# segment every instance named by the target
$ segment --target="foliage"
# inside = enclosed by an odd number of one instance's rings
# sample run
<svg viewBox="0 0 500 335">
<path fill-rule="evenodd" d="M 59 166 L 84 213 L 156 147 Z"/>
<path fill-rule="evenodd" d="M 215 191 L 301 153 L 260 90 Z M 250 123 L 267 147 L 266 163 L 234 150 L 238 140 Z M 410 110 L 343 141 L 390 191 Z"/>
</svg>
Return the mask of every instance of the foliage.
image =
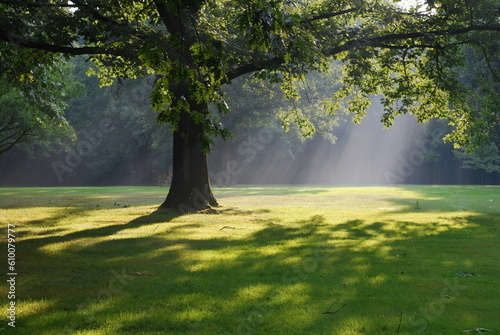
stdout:
<svg viewBox="0 0 500 335">
<path fill-rule="evenodd" d="M 72 151 L 81 156 L 82 162 L 79 170 L 74 173 L 88 171 L 81 174 L 89 174 L 86 178 L 93 183 L 120 183 L 124 182 L 149 184 L 157 182 L 157 179 L 165 180 L 168 172 L 168 157 L 172 152 L 167 144 L 171 142 L 169 135 L 172 129 L 156 124 L 155 115 L 149 104 L 149 98 L 154 80 L 152 76 L 140 78 L 115 81 L 110 86 L 99 88 L 97 77 L 87 77 L 86 73 L 95 68 L 81 57 L 77 57 L 72 61 L 74 65 L 73 78 L 85 85 L 86 96 L 80 99 L 72 100 L 67 109 L 67 118 L 77 135 L 77 141 L 68 144 Z M 57 158 L 60 163 L 67 165 L 65 161 L 66 151 Z M 147 172 L 141 171 L 141 165 Z M 81 175 L 79 180 L 86 179 Z M 67 170 L 73 169 L 69 165 Z"/>
<path fill-rule="evenodd" d="M 454 152 L 456 156 L 463 161 L 462 167 L 468 169 L 480 169 L 484 170 L 488 172 L 495 172 L 500 173 L 500 151 L 498 147 L 495 143 L 488 143 L 488 144 L 476 149 L 471 153 L 470 151 L 469 153 L 462 149 L 456 150 Z"/>
<path fill-rule="evenodd" d="M 182 113 L 186 113 L 203 126 L 206 147 L 215 135 L 228 136 L 227 130 L 214 121 L 206 105 L 213 103 L 222 114 L 227 110 L 221 85 L 252 71 L 258 77 L 280 84 L 286 98 L 296 99 L 298 95 L 295 83 L 312 71 L 325 71 L 331 58 L 341 60 L 344 65 L 343 90 L 334 97 L 330 110 L 345 98 L 353 99 L 346 107 L 361 118 L 369 104 L 367 98 L 372 95 L 380 95 L 386 109 L 384 123 L 389 126 L 397 114 L 414 113 L 421 122 L 436 117 L 445 118 L 455 127 L 449 137 L 460 145 L 483 143 L 491 125 L 498 121 L 498 113 L 487 109 L 478 116 L 470 105 L 470 95 L 464 86 L 459 83 L 456 69 L 464 65 L 463 45 L 469 45 L 473 53 L 488 62 L 490 73 L 498 73 L 498 64 L 490 61 L 497 48 L 499 3 L 495 0 L 480 0 L 470 7 L 467 1 L 428 1 L 420 8 L 403 9 L 395 2 L 349 0 L 335 1 L 278 1 L 196 0 L 172 1 L 160 0 L 139 2 L 130 0 L 110 1 L 61 1 L 39 3 L 5 0 L 0 3 L 1 14 L 5 19 L 0 30 L 1 40 L 18 46 L 70 55 L 89 54 L 97 67 L 95 72 L 104 84 L 110 84 L 113 78 L 144 76 L 149 73 L 156 75 L 151 101 L 160 121 L 170 123 L 175 130 Z M 285 126 L 293 122 L 303 126 L 303 131 L 309 135 L 312 131 L 311 124 L 299 110 L 292 108 L 282 116 Z"/>
<path fill-rule="evenodd" d="M 73 131 L 64 117 L 64 110 L 70 99 L 81 96 L 81 85 L 69 78 L 70 66 L 59 59 L 53 59 L 42 56 L 39 64 L 29 62 L 30 54 L 39 54 L 30 50 L 11 50 L 2 46 L 0 50 L 1 63 L 0 68 L 0 124 L 0 154 L 4 153 L 16 145 L 32 153 L 36 148 L 46 153 L 54 149 L 57 144 L 61 144 L 65 140 L 70 140 L 75 137 Z"/>
<path fill-rule="evenodd" d="M 297 99 L 287 99 L 277 83 L 267 83 L 252 76 L 244 76 L 235 80 L 229 85 L 224 86 L 224 93 L 229 109 L 233 112 L 221 117 L 222 124 L 237 134 L 237 138 L 248 136 L 248 132 L 260 128 L 266 127 L 279 134 L 281 126 L 293 138 L 310 138 L 315 135 L 327 138 L 335 142 L 334 129 L 345 117 L 338 108 L 328 113 L 323 112 L 331 97 L 340 88 L 340 66 L 332 63 L 329 67 L 327 72 L 313 72 L 307 75 L 303 80 L 295 82 L 290 89 L 294 90 Z"/>
</svg>

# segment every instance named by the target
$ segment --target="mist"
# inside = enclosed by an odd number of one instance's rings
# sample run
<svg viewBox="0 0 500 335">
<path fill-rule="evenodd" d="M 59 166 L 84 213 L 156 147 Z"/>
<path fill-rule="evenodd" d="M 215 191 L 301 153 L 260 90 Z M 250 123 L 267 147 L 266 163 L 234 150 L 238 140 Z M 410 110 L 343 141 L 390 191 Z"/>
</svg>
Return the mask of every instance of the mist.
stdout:
<svg viewBox="0 0 500 335">
<path fill-rule="evenodd" d="M 404 115 L 397 117 L 393 126 L 385 129 L 381 123 L 380 118 L 383 112 L 381 106 L 375 106 L 369 113 L 362 123 L 348 126 L 348 131 L 332 148 L 333 154 L 329 157 L 324 157 L 325 163 L 321 164 L 328 164 L 329 168 L 321 172 L 320 177 L 331 179 L 334 184 L 360 184 L 365 185 L 402 183 L 417 166 L 424 162 L 418 157 L 411 162 L 407 156 L 410 149 L 415 146 L 416 141 L 424 135 L 426 125 L 418 123 L 413 115 Z M 322 156 L 321 151 L 316 154 L 318 161 Z M 315 176 L 315 171 L 308 171 L 309 176 Z"/>
<path fill-rule="evenodd" d="M 221 140 L 217 141 L 209 156 L 209 175 L 213 187 L 223 187 L 245 184 L 285 184 L 334 186 L 339 185 L 447 184 L 499 184 L 500 174 L 461 168 L 462 162 L 455 157 L 451 144 L 446 145 L 430 143 L 444 134 L 431 134 L 430 130 L 440 128 L 416 122 L 415 116 L 405 115 L 396 117 L 393 127 L 385 129 L 380 120 L 383 110 L 379 103 L 374 102 L 361 123 L 344 122 L 332 130 L 337 139 L 335 143 L 316 135 L 311 139 L 300 139 L 295 135 L 285 132 L 277 122 L 258 127 L 249 127 L 247 132 L 236 129 L 229 129 L 237 135 L 235 140 L 225 143 Z M 0 158 L 0 186 L 99 186 L 122 185 L 149 185 L 168 186 L 171 176 L 171 130 L 164 126 L 155 124 L 154 118 L 150 117 L 151 128 L 138 133 L 135 119 L 122 117 L 118 109 L 112 109 L 104 120 L 111 120 L 114 127 L 98 136 L 85 136 L 99 130 L 104 117 L 97 112 L 92 122 L 75 120 L 74 124 L 79 137 L 78 141 L 70 144 L 70 150 L 60 150 L 48 155 L 33 155 L 17 149 L 4 155 Z M 68 117 L 70 121 L 83 113 L 69 110 Z M 148 115 L 148 110 L 136 109 Z"/>
<path fill-rule="evenodd" d="M 252 167 L 244 172 L 234 176 L 243 183 L 256 184 L 316 184 L 339 185 L 359 185 L 390 184 L 404 182 L 410 173 L 423 163 L 423 159 L 420 154 L 415 154 L 410 163 L 407 156 L 409 148 L 415 147 L 417 139 L 421 138 L 424 134 L 426 125 L 417 123 L 415 116 L 405 115 L 398 117 L 392 127 L 385 129 L 380 120 L 383 110 L 379 104 L 375 104 L 369 110 L 367 115 L 360 124 L 346 123 L 341 125 L 339 129 L 334 131 L 338 140 L 333 144 L 329 141 L 321 138 L 309 139 L 305 141 L 303 148 L 294 151 L 284 147 L 280 142 L 278 133 L 274 135 L 275 140 L 265 148 L 255 147 L 261 151 L 254 157 L 244 157 L 240 155 L 233 155 L 231 165 L 244 166 L 251 165 Z"/>
</svg>

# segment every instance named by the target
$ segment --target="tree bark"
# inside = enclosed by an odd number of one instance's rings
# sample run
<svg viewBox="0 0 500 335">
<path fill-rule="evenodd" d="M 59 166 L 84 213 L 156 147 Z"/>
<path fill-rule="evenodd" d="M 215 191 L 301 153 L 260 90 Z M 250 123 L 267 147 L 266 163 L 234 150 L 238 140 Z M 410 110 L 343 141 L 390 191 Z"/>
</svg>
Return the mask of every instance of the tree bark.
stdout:
<svg viewBox="0 0 500 335">
<path fill-rule="evenodd" d="M 166 199 L 159 209 L 172 209 L 180 211 L 182 214 L 202 211 L 218 205 L 216 200 L 212 193 L 208 173 L 207 155 L 202 150 L 200 138 L 203 134 L 203 128 L 193 120 L 190 114 L 184 112 L 181 115 L 177 130 L 173 133 L 173 172 L 171 185 Z M 200 109 L 207 108 L 203 104 L 190 105 L 194 108 Z"/>
</svg>

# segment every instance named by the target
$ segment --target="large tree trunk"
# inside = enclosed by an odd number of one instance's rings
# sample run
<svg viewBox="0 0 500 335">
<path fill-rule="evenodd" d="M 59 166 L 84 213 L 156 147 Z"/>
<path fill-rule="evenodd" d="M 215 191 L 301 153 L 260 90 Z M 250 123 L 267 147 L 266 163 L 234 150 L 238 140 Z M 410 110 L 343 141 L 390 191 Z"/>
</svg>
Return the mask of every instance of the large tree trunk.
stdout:
<svg viewBox="0 0 500 335">
<path fill-rule="evenodd" d="M 178 73 L 170 81 L 170 91 L 174 94 L 171 111 L 181 113 L 176 129 L 173 135 L 173 172 L 171 185 L 168 196 L 160 208 L 177 210 L 182 213 L 202 211 L 218 205 L 212 193 L 209 182 L 207 156 L 202 149 L 201 137 L 205 134 L 201 122 L 206 120 L 200 120 L 196 123 L 194 117 L 203 118 L 208 108 L 206 97 L 200 97 L 197 92 L 190 92 L 193 81 L 188 72 L 200 73 L 198 66 L 193 58 L 191 48 L 198 42 L 198 33 L 196 29 L 198 13 L 203 6 L 204 0 L 179 0 L 174 2 L 155 1 L 157 7 L 161 17 L 171 36 L 178 39 L 178 48 L 173 47 L 165 52 L 170 53 L 169 58 L 177 60 Z M 189 113 L 185 108 L 186 99 L 189 104 Z"/>
<path fill-rule="evenodd" d="M 182 213 L 197 212 L 211 208 L 213 206 L 219 206 L 211 191 L 208 173 L 208 167 L 206 154 L 202 150 L 200 140 L 203 130 L 201 124 L 196 124 L 190 115 L 186 113 L 182 113 L 177 129 L 173 135 L 173 173 L 171 185 L 168 195 L 164 203 L 159 207 L 162 209 L 175 209 Z M 200 105 L 196 105 L 191 108 L 206 108 L 206 106 Z"/>
</svg>

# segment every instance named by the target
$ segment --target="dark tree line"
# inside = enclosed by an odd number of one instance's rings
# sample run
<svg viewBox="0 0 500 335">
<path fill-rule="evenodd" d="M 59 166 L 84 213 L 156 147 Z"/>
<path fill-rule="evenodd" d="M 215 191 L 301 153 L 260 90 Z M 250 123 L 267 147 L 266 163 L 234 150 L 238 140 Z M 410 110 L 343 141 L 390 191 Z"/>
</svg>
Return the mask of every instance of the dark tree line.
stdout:
<svg viewBox="0 0 500 335">
<path fill-rule="evenodd" d="M 411 128 L 420 128 L 418 134 L 406 133 L 404 138 L 394 139 L 382 129 L 378 116 L 372 115 L 361 125 L 353 125 L 348 115 L 338 112 L 335 117 L 328 117 L 322 112 L 321 103 L 339 89 L 340 67 L 332 65 L 329 75 L 316 73 L 308 76 L 307 81 L 296 84 L 302 99 L 289 106 L 278 85 L 271 85 L 247 76 L 225 87 L 228 105 L 234 112 L 221 117 L 217 120 L 232 132 L 232 137 L 227 143 L 219 139 L 209 156 L 210 166 L 209 175 L 212 185 L 220 187 L 242 184 L 304 184 L 353 185 L 406 183 L 415 184 L 498 184 L 499 176 L 498 152 L 490 147 L 499 148 L 494 141 L 470 154 L 453 148 L 451 143 L 446 144 L 441 140 L 449 130 L 445 122 L 436 120 L 424 126 L 408 121 Z M 55 134 L 44 150 L 28 150 L 27 154 L 22 147 L 0 157 L 1 185 L 42 186 L 81 185 L 167 185 L 171 182 L 172 164 L 172 152 L 168 144 L 172 130 L 157 124 L 148 100 L 153 77 L 126 80 L 109 87 L 98 88 L 98 78 L 86 76 L 90 65 L 81 57 L 71 62 L 72 72 L 65 80 L 79 87 L 81 98 L 70 101 L 65 111 L 66 119 L 76 135 L 76 140 L 69 138 L 61 143 L 61 137 Z M 291 107 L 298 108 L 317 131 L 307 139 L 303 130 L 291 122 L 286 133 L 283 128 L 283 112 Z M 396 162 L 391 166 L 375 167 L 383 159 L 380 152 L 391 151 Z M 358 143 L 350 155 L 342 155 L 350 145 L 350 137 L 364 137 L 364 143 Z M 387 141 L 393 141 L 394 147 L 387 147 Z"/>
</svg>

